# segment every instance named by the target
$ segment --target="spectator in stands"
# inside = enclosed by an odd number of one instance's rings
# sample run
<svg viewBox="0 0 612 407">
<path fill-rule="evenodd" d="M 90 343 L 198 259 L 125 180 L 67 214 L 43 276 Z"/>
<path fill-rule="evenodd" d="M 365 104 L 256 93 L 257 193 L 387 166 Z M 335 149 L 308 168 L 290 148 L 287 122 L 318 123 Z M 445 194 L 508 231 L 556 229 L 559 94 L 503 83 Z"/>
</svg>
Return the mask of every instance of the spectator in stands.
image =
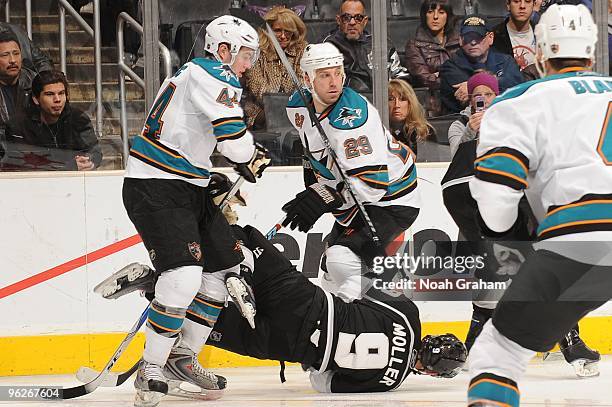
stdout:
<svg viewBox="0 0 612 407">
<path fill-rule="evenodd" d="M 427 87 L 431 89 L 438 89 L 440 85 L 439 70 L 441 65 L 453 55 L 459 48 L 459 36 L 454 27 L 454 16 L 449 0 L 423 0 L 420 11 L 420 25 L 417 29 L 415 38 L 408 41 L 406 45 L 406 63 L 414 85 Z"/>
<path fill-rule="evenodd" d="M 478 138 L 481 123 L 484 113 L 498 94 L 499 96 L 499 86 L 497 77 L 487 72 L 482 71 L 475 74 L 469 79 L 467 84 L 470 103 L 461 113 L 460 118 L 454 121 L 449 128 L 448 137 L 451 153 L 451 157 L 454 157 L 461 143 Z"/>
<path fill-rule="evenodd" d="M 467 86 L 467 81 L 477 70 L 482 69 L 492 72 L 498 77 L 500 91 L 503 91 L 524 81 L 517 64 L 511 56 L 503 54 L 496 50 L 491 48 L 494 40 L 494 34 L 489 30 L 485 18 L 477 15 L 472 15 L 464 18 L 460 30 L 460 40 L 461 48 L 447 61 L 443 64 L 440 70 L 441 86 L 440 90 L 442 103 L 449 113 L 458 113 L 468 104 L 469 98 Z"/>
<path fill-rule="evenodd" d="M 22 57 L 21 50 L 18 39 L 12 31 L 0 31 L 0 126 L 3 130 L 8 123 L 15 120 L 27 107 L 31 89 L 32 80 L 36 73 L 22 66 Z"/>
<path fill-rule="evenodd" d="M 33 78 L 31 104 L 26 112 L 24 119 L 10 124 L 7 129 L 7 137 L 18 137 L 19 142 L 24 144 L 61 150 L 71 150 L 75 154 L 65 155 L 69 157 L 60 170 L 71 170 L 88 171 L 97 168 L 102 160 L 102 153 L 95 133 L 89 118 L 84 112 L 70 106 L 68 95 L 68 84 L 64 74 L 58 71 L 43 71 Z"/>
<path fill-rule="evenodd" d="M 260 41 L 260 56 L 253 67 L 245 73 L 246 82 L 245 101 L 245 115 L 247 119 L 247 126 L 255 130 L 265 127 L 265 117 L 263 107 L 263 93 L 292 93 L 294 89 L 293 83 L 281 62 L 272 44 L 265 33 L 261 29 L 259 33 Z M 306 27 L 302 20 L 290 9 L 282 7 L 274 7 L 268 11 L 264 17 L 274 32 L 277 39 L 298 77 L 302 79 L 303 75 L 299 63 L 302 55 L 307 44 L 305 39 L 306 33 Z"/>
<path fill-rule="evenodd" d="M 531 17 L 534 11 L 534 0 L 506 0 L 506 6 L 509 12 L 509 16 L 502 22 L 493 28 L 494 38 L 493 47 L 500 52 L 509 55 L 513 56 L 523 75 L 526 81 L 540 78 L 534 65 L 535 59 L 535 44 L 534 25 L 531 21 Z"/>
<path fill-rule="evenodd" d="M 53 64 L 51 60 L 48 56 L 32 43 L 27 34 L 20 26 L 4 22 L 0 22 L 0 32 L 9 32 L 15 35 L 18 41 L 21 50 L 22 62 L 23 66 L 33 71 L 38 72 L 46 70 L 53 70 Z"/>
<path fill-rule="evenodd" d="M 343 0 L 340 6 L 339 13 L 336 17 L 337 27 L 324 37 L 321 42 L 330 42 L 336 46 L 344 56 L 344 65 L 346 77 L 345 85 L 359 92 L 372 92 L 371 54 L 372 48 L 372 35 L 365 29 L 368 22 L 364 0 Z M 406 69 L 400 64 L 399 57 L 390 39 L 388 39 L 388 58 L 389 74 L 391 78 L 408 79 L 409 75 Z"/>
<path fill-rule="evenodd" d="M 419 102 L 415 93 L 411 86 L 403 80 L 394 79 L 389 82 L 388 92 L 389 114 L 389 120 L 392 134 L 394 135 L 395 139 L 409 146 L 415 155 L 417 155 L 418 143 L 425 141 L 433 131 L 433 127 L 426 121 L 424 108 Z"/>
</svg>

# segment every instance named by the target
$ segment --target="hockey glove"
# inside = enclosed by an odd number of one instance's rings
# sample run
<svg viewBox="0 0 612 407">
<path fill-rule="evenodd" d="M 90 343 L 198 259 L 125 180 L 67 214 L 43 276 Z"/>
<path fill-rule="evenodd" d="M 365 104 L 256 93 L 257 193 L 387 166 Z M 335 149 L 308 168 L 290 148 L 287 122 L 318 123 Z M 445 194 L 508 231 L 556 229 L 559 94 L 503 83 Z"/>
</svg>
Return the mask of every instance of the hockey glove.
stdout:
<svg viewBox="0 0 612 407">
<path fill-rule="evenodd" d="M 256 183 L 256 178 L 260 178 L 263 172 L 270 164 L 271 160 L 269 152 L 267 149 L 258 143 L 255 143 L 255 151 L 253 156 L 249 162 L 243 163 L 237 163 L 231 162 L 235 171 L 247 181 L 251 183 Z"/>
<path fill-rule="evenodd" d="M 341 195 L 333 188 L 323 184 L 315 183 L 298 194 L 295 198 L 284 205 L 281 209 L 288 214 L 282 224 L 284 226 L 290 225 L 291 230 L 297 229 L 302 232 L 307 232 L 322 215 L 341 206 L 343 202 Z"/>
</svg>

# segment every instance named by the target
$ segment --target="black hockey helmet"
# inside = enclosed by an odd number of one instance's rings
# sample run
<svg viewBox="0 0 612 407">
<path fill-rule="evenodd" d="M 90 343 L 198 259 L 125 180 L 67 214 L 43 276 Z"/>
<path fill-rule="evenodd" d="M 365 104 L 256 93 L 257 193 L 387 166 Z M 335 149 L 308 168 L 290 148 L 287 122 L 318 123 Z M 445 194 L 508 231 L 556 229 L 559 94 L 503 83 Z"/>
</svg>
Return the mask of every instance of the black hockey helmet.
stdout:
<svg viewBox="0 0 612 407">
<path fill-rule="evenodd" d="M 467 350 L 464 344 L 453 334 L 449 333 L 442 335 L 427 335 L 422 340 L 422 345 L 419 354 L 419 359 L 424 368 L 427 372 L 434 373 L 439 377 L 447 378 L 451 378 L 457 375 L 466 361 L 467 357 Z"/>
<path fill-rule="evenodd" d="M 229 177 L 225 174 L 217 172 L 211 172 L 210 181 L 209 180 L 208 190 L 211 197 L 216 202 L 218 201 L 214 198 L 218 198 L 219 203 L 222 201 L 226 193 L 228 193 L 231 188 L 233 184 Z M 233 202 L 240 204 L 242 206 L 246 206 L 246 200 L 241 196 L 240 191 L 237 191 L 233 198 L 232 197 Z"/>
</svg>

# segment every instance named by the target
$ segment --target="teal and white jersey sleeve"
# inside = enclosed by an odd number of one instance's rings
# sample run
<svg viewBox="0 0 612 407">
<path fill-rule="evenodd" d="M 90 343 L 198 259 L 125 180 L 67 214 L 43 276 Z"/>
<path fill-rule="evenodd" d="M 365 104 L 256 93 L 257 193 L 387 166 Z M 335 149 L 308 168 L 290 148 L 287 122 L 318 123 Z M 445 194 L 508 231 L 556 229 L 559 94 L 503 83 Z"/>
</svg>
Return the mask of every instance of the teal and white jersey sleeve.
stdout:
<svg viewBox="0 0 612 407">
<path fill-rule="evenodd" d="M 408 148 L 397 143 L 392 143 L 392 138 L 382 124 L 377 110 L 363 97 L 349 88 L 345 88 L 339 100 L 318 116 L 321 124 L 337 157 L 338 163 L 349 181 L 354 192 L 363 203 L 377 206 L 406 205 L 418 207 L 415 194 L 410 195 L 416 187 L 416 171 Z M 339 168 L 333 164 L 324 145 L 323 140 L 316 127 L 310 120 L 307 109 L 297 93 L 290 98 L 287 108 L 288 117 L 300 135 L 306 155 L 316 175 L 319 182 L 338 188 L 342 180 Z M 357 207 L 349 195 L 345 193 L 345 205 L 333 212 L 338 222 L 344 225 L 348 225 L 357 213 Z M 307 98 L 311 101 L 311 95 L 307 92 Z"/>
<path fill-rule="evenodd" d="M 198 58 L 186 64 L 177 71 L 174 76 L 163 82 L 140 135 L 135 138 L 130 151 L 130 156 L 126 170 L 126 177 L 139 178 L 177 178 L 201 186 L 207 186 L 212 164 L 210 158 L 216 146 L 228 159 L 237 162 L 247 162 L 252 156 L 254 151 L 252 135 L 246 129 L 241 108 L 239 102 L 242 90 L 236 77 L 227 66 L 216 61 Z"/>
<path fill-rule="evenodd" d="M 475 177 L 470 183 L 470 190 L 479 207 L 482 218 L 493 231 L 502 232 L 508 230 L 516 219 L 518 203 L 524 192 L 539 222 L 538 237 L 542 239 L 592 231 L 610 230 L 612 215 L 612 125 L 610 119 L 612 112 L 612 80 L 587 71 L 572 71 L 526 83 L 510 89 L 498 97 L 484 115 L 475 165 Z"/>
<path fill-rule="evenodd" d="M 249 161 L 254 152 L 253 137 L 246 127 L 240 102 L 242 91 L 239 81 L 228 66 L 208 59 L 195 59 L 196 63 L 200 65 L 208 75 L 214 77 L 216 81 L 198 81 L 191 94 L 193 104 L 199 110 L 207 113 L 212 125 L 212 132 L 217 144 L 218 151 L 231 161 L 241 163 Z"/>
</svg>

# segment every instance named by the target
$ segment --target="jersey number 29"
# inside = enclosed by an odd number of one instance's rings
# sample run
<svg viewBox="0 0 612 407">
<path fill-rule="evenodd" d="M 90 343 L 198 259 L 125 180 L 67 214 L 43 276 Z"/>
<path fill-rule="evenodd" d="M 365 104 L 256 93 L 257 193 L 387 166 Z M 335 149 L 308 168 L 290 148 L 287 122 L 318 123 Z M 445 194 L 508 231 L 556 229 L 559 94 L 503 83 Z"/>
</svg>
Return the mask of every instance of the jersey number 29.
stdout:
<svg viewBox="0 0 612 407">
<path fill-rule="evenodd" d="M 387 336 L 382 333 L 362 333 L 358 335 L 341 332 L 340 331 L 336 350 L 334 360 L 339 367 L 350 369 L 379 369 L 387 366 L 389 359 L 389 341 Z M 354 344 L 354 352 L 351 352 Z"/>
</svg>

